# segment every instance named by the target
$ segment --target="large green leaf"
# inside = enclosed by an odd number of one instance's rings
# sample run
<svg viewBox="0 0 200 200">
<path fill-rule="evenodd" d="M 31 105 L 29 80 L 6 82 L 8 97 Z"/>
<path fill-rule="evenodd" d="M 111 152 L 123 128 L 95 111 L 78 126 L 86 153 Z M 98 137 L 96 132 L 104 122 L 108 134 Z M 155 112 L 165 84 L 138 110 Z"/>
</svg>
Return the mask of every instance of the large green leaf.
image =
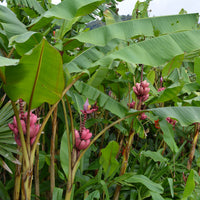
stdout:
<svg viewBox="0 0 200 200">
<path fill-rule="evenodd" d="M 129 109 L 123 106 L 123 105 L 112 98 L 104 93 L 93 87 L 88 85 L 85 83 L 78 81 L 77 81 L 74 86 L 78 91 L 88 98 L 98 102 L 98 106 L 103 107 L 111 112 L 116 115 L 122 118 L 123 117 L 124 117 L 126 113 L 128 110 Z"/>
<path fill-rule="evenodd" d="M 29 51 L 33 48 L 40 43 L 43 37 L 41 33 L 38 33 L 30 31 L 25 33 L 24 33 L 20 35 L 14 36 L 10 39 L 10 45 L 13 45 L 15 48 L 18 54 L 22 56 L 24 54 Z"/>
<path fill-rule="evenodd" d="M 0 23 L 5 31 L 8 37 L 9 38 L 15 35 L 18 35 L 27 32 L 25 25 L 19 21 L 15 14 L 9 9 L 7 7 L 0 5 Z"/>
<path fill-rule="evenodd" d="M 190 196 L 195 188 L 194 172 L 193 169 L 192 171 L 191 169 L 189 176 L 188 176 L 186 184 L 183 195 L 183 199 L 181 200 L 186 200 L 188 196 L 189 197 Z"/>
<path fill-rule="evenodd" d="M 190 30 L 195 28 L 197 24 L 198 20 L 198 14 L 189 14 L 187 15 L 177 15 L 169 16 L 155 17 L 143 19 L 131 20 L 123 22 L 112 24 L 95 29 L 94 29 L 90 31 L 84 32 L 73 38 L 82 42 L 91 43 L 99 46 L 103 46 L 107 44 L 110 40 L 115 39 L 119 39 L 127 41 L 129 39 L 133 37 L 141 35 L 150 36 L 155 36 L 155 32 L 157 34 L 163 34 L 175 32 L 180 31 Z"/>
<path fill-rule="evenodd" d="M 149 157 L 155 161 L 156 162 L 167 162 L 168 161 L 166 157 L 165 159 L 161 154 L 160 152 L 154 152 L 149 150 L 147 151 L 143 151 L 140 153 L 146 157 Z"/>
<path fill-rule="evenodd" d="M 187 106 L 189 107 L 167 107 L 159 108 L 149 109 L 149 111 L 152 111 L 155 115 L 159 116 L 164 119 L 168 118 L 166 117 L 170 117 L 176 119 L 177 119 L 182 126 L 187 126 L 191 124 L 196 122 L 200 122 L 200 114 L 199 116 L 200 111 L 200 107 L 191 107 Z"/>
<path fill-rule="evenodd" d="M 88 14 L 97 8 L 104 0 L 83 0 L 85 1 L 76 0 L 70 1 L 72 0 L 64 0 L 59 4 L 50 9 L 41 16 L 37 18 L 34 22 L 29 25 L 30 28 L 31 26 L 31 30 L 35 30 L 39 29 L 43 27 L 52 21 L 54 17 L 71 21 L 74 18 L 79 16 L 83 16 Z"/>
<path fill-rule="evenodd" d="M 33 49 L 33 51 L 28 55 L 24 55 L 21 59 L 19 65 L 15 66 L 8 66 L 5 71 L 6 79 L 5 90 L 9 97 L 14 101 L 21 98 L 29 104 L 32 100 L 31 108 L 35 108 L 42 104 L 42 103 L 47 102 L 53 104 L 60 99 L 62 92 L 64 88 L 64 78 L 63 73 L 62 60 L 60 55 L 58 51 L 54 48 L 44 39 L 43 39 L 39 45 Z"/>
<path fill-rule="evenodd" d="M 165 120 L 167 119 L 163 119 L 159 124 L 160 124 L 160 127 L 163 132 L 163 138 L 164 140 L 173 152 L 176 153 L 178 152 L 178 148 L 175 141 L 174 136 L 174 132 L 171 124 L 170 124 Z"/>
<path fill-rule="evenodd" d="M 105 147 L 107 148 L 102 149 L 101 152 L 102 153 L 100 159 L 100 163 L 103 167 L 105 175 L 105 178 L 107 178 L 115 174 L 117 171 L 119 167 L 119 164 L 117 160 L 116 161 L 116 156 L 119 150 L 119 144 L 117 142 L 113 141 L 112 141 Z"/>
<path fill-rule="evenodd" d="M 93 66 L 101 65 L 102 66 L 106 66 L 115 59 L 120 59 L 130 63 L 139 64 L 144 63 L 142 64 L 153 66 L 158 66 L 163 64 L 169 61 L 174 57 L 185 53 L 189 53 L 200 49 L 200 30 L 193 30 L 191 31 L 187 31 L 169 34 L 158 37 L 134 44 L 121 49 L 110 54 L 104 57 L 93 64 Z"/>
<path fill-rule="evenodd" d="M 162 194 L 164 190 L 162 186 L 161 185 L 161 184 L 156 183 L 150 180 L 150 179 L 143 175 L 133 175 L 133 176 L 125 180 L 128 183 L 140 183 L 146 186 L 149 190 L 160 194 L 161 192 Z"/>
<path fill-rule="evenodd" d="M 9 66 L 17 65 L 19 63 L 19 59 L 12 59 L 0 56 L 0 67 Z"/>
</svg>

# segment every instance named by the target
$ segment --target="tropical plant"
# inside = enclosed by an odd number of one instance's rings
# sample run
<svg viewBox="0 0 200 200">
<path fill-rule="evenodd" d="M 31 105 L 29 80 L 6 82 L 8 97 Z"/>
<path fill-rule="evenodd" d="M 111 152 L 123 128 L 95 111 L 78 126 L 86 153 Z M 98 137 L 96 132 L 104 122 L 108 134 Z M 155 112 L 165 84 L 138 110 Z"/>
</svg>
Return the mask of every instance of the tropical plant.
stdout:
<svg viewBox="0 0 200 200">
<path fill-rule="evenodd" d="M 116 0 L 93 0 L 77 1 L 63 0 L 60 4 L 54 5 L 49 1 L 7 1 L 7 7 L 0 5 L 0 75 L 4 91 L 10 99 L 1 109 L 2 129 L 8 132 L 8 124 L 14 134 L 16 143 L 15 148 L 7 143 L 14 141 L 14 137 L 8 142 L 3 137 L 11 136 L 10 132 L 0 134 L 0 143 L 4 143 L 0 150 L 1 155 L 14 161 L 12 154 L 17 152 L 17 145 L 20 150 L 16 165 L 15 177 L 10 178 L 10 184 L 6 184 L 6 188 L 0 187 L 0 192 L 9 199 L 8 191 L 14 193 L 13 199 L 31 199 L 31 195 L 37 199 L 63 199 L 63 191 L 66 199 L 175 199 L 196 199 L 199 194 L 199 186 L 194 184 L 200 182 L 198 174 L 199 160 L 200 155 L 195 149 L 200 147 L 198 141 L 200 120 L 199 95 L 199 71 L 200 33 L 198 27 L 198 14 L 185 14 L 169 16 L 148 18 L 148 10 L 149 0 L 142 2 L 138 1 L 132 14 L 132 20 L 124 21 L 117 15 Z M 95 29 L 89 30 L 87 24 L 97 17 L 101 17 L 102 26 Z M 14 165 L 8 162 L 8 166 Z M 5 151 L 10 153 L 6 156 Z M 14 112 L 15 116 L 11 118 Z"/>
</svg>

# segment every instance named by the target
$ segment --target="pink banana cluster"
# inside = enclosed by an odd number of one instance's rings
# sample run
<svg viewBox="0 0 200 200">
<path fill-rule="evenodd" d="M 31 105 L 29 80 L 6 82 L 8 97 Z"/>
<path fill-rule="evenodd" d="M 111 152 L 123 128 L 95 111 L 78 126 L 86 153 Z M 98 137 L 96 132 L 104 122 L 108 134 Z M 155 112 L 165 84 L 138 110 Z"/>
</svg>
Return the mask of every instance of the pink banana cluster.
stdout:
<svg viewBox="0 0 200 200">
<path fill-rule="evenodd" d="M 135 101 L 130 102 L 132 103 L 127 103 L 127 106 L 130 108 L 134 109 L 135 107 Z"/>
<path fill-rule="evenodd" d="M 98 105 L 97 107 L 96 102 L 92 107 L 89 103 L 88 99 L 87 99 L 83 107 L 83 110 L 80 111 L 84 114 L 83 122 L 81 119 L 80 127 L 80 131 L 76 130 L 75 131 L 75 144 L 76 148 L 80 151 L 85 149 L 89 146 L 91 137 L 92 137 L 92 132 L 91 134 L 90 130 L 85 128 L 85 123 L 87 119 L 87 115 L 92 113 L 98 110 Z"/>
<path fill-rule="evenodd" d="M 35 140 L 39 130 L 40 126 L 39 124 L 36 124 L 38 119 L 36 115 L 31 112 L 30 115 L 30 141 L 31 145 L 33 144 Z M 18 145 L 21 146 L 21 144 L 19 132 L 17 124 L 16 118 L 14 115 L 13 119 L 13 123 L 9 123 L 8 125 L 9 127 L 13 132 L 15 136 L 15 140 Z M 26 111 L 26 113 L 22 115 L 23 114 L 19 114 L 19 116 L 22 128 L 24 135 L 26 135 L 27 129 L 26 131 L 27 118 L 28 114 Z"/>
<path fill-rule="evenodd" d="M 166 89 L 164 88 L 166 87 L 160 87 L 159 89 L 158 87 L 158 92 L 160 92 Z"/>
<path fill-rule="evenodd" d="M 169 117 L 166 118 L 166 119 L 168 123 L 172 124 L 172 125 L 174 128 L 177 122 L 176 120 L 172 119 Z"/>
<path fill-rule="evenodd" d="M 89 146 L 91 137 L 92 137 L 92 134 L 89 129 L 87 129 L 84 127 L 81 133 L 81 135 L 78 130 L 75 130 L 75 136 L 76 144 L 76 148 L 79 150 L 83 150 L 87 148 Z"/>
<path fill-rule="evenodd" d="M 142 102 L 146 101 L 149 97 L 149 90 L 150 92 L 149 83 L 145 80 L 140 83 L 136 83 L 136 86 L 133 87 L 133 90 L 139 100 Z"/>
</svg>

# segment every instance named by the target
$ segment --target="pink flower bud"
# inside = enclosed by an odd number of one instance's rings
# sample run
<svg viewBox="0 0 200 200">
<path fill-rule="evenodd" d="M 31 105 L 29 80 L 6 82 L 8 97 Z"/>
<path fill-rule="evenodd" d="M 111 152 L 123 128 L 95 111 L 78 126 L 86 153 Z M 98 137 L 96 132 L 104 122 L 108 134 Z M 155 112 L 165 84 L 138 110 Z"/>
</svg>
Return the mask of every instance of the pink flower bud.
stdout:
<svg viewBox="0 0 200 200">
<path fill-rule="evenodd" d="M 165 87 L 162 87 L 158 89 L 158 92 L 165 90 Z"/>
<path fill-rule="evenodd" d="M 143 120 L 147 118 L 147 115 L 144 113 L 143 112 L 140 116 L 140 119 Z"/>
</svg>

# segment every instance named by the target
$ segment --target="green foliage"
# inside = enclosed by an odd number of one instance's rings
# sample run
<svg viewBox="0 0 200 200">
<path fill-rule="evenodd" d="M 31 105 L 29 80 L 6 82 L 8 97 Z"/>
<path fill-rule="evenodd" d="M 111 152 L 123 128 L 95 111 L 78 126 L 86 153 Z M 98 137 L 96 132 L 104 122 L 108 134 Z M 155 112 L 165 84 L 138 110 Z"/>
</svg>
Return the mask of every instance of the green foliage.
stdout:
<svg viewBox="0 0 200 200">
<path fill-rule="evenodd" d="M 24 55 L 20 61 L 19 65 L 15 68 L 11 67 L 6 67 L 5 73 L 6 81 L 5 90 L 10 98 L 14 101 L 20 98 L 24 99 L 29 104 L 31 104 L 31 108 L 35 108 L 42 104 L 42 103 L 47 102 L 53 105 L 60 98 L 64 87 L 64 78 L 62 68 L 62 62 L 61 57 L 58 51 L 51 46 L 47 41 L 43 39 L 40 44 L 35 47 L 31 54 Z M 39 94 L 40 98 L 37 98 Z"/>
<path fill-rule="evenodd" d="M 119 167 L 119 164 L 115 157 L 116 157 L 117 154 L 119 150 L 119 146 L 117 142 L 113 141 L 111 141 L 107 146 L 107 147 L 101 150 L 102 155 L 101 155 L 100 159 L 100 163 L 103 167 L 105 175 L 105 179 L 107 179 L 109 177 L 114 175 L 117 171 Z"/>
</svg>

